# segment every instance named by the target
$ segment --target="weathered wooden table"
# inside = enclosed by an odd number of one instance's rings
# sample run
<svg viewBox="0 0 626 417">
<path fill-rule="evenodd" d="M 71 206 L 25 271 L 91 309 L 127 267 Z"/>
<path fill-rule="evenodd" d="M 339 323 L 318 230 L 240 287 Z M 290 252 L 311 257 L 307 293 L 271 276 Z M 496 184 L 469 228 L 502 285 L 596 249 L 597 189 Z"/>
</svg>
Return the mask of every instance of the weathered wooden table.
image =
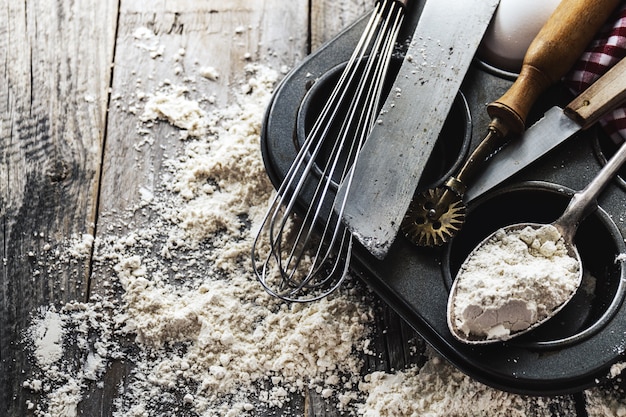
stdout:
<svg viewBox="0 0 626 417">
<path fill-rule="evenodd" d="M 4 64 L 0 97 L 0 214 L 3 238 L 0 283 L 0 414 L 8 416 L 30 415 L 29 404 L 36 403 L 37 393 L 23 385 L 33 370 L 21 340 L 39 306 L 89 300 L 106 291 L 108 283 L 92 277 L 92 257 L 45 269 L 45 255 L 50 246 L 80 234 L 98 236 L 114 223 L 101 213 L 122 213 L 138 205 L 144 183 L 162 181 L 158 174 L 165 157 L 159 142 L 168 136 L 168 126 L 156 127 L 151 146 L 142 148 L 143 164 L 137 164 L 132 142 L 126 139 L 135 129 L 136 115 L 116 103 L 116 96 L 132 97 L 139 79 L 144 91 L 155 91 L 160 83 L 184 77 L 184 70 L 202 62 L 220 68 L 220 82 L 211 84 L 208 92 L 198 83 L 197 96 L 210 96 L 216 107 L 225 106 L 233 97 L 233 84 L 248 62 L 257 61 L 275 68 L 292 67 L 374 4 L 372 0 L 182 0 L 22 1 L 2 0 L 0 10 L 0 56 Z M 407 363 L 418 361 L 425 344 L 393 312 L 381 305 L 371 348 L 380 355 L 367 357 L 369 369 L 402 369 Z M 95 384 L 77 407 L 80 416 L 108 416 L 113 412 L 112 400 L 127 374 L 127 364 L 120 360 L 110 365 L 101 384 Z M 308 399 L 295 398 L 291 413 L 310 416 L 338 415 L 338 411 L 329 410 L 313 392 Z M 543 410 L 537 409 L 536 415 L 558 415 L 574 408 L 586 415 L 573 397 L 547 401 Z M 158 49 L 138 54 L 135 30 L 146 26 L 159 36 Z M 173 57 L 180 50 L 178 63 L 157 57 Z M 233 41 L 233 33 L 239 33 L 242 26 L 246 30 Z M 151 221 L 138 215 L 136 223 Z M 416 352 L 408 352 L 409 340 Z"/>
</svg>

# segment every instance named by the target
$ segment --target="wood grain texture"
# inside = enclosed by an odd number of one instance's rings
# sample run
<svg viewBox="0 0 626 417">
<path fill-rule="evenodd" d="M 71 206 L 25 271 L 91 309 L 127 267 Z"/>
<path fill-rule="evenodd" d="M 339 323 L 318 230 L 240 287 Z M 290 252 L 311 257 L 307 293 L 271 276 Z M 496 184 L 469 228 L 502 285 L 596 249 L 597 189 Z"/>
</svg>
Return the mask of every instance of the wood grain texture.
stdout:
<svg viewBox="0 0 626 417">
<path fill-rule="evenodd" d="M 184 145 L 178 134 L 179 130 L 165 121 L 150 122 L 150 129 L 143 129 L 138 121 L 147 97 L 170 87 L 186 89 L 185 98 L 202 103 L 205 111 L 227 107 L 240 90 L 239 82 L 245 79 L 245 67 L 252 63 L 260 63 L 279 70 L 292 67 L 307 54 L 308 1 L 304 0 L 286 2 L 282 0 L 251 1 L 144 1 L 122 1 L 118 22 L 118 31 L 108 123 L 108 131 L 103 163 L 98 230 L 107 235 L 124 235 L 128 232 L 117 225 L 127 223 L 132 228 L 140 228 L 152 221 L 151 213 L 140 210 L 141 191 L 157 192 L 164 180 L 161 174 L 164 161 L 174 156 Z M 132 368 L 132 363 L 116 361 L 103 377 L 103 387 L 92 384 L 88 389 L 90 396 L 79 405 L 81 414 L 91 416 L 110 416 L 114 409 L 111 403 L 112 387 L 124 386 Z M 103 271 L 95 264 L 91 286 L 94 294 L 107 292 L 106 280 L 114 271 Z M 284 409 L 285 416 L 294 410 L 301 414 L 305 401 L 298 395 Z M 200 71 L 207 67 L 213 67 L 220 76 L 215 82 L 203 78 Z M 140 145 L 147 139 L 142 130 L 149 130 L 150 145 Z M 129 350 L 133 348 L 133 341 L 128 341 Z"/>
<path fill-rule="evenodd" d="M 115 99 L 109 113 L 109 130 L 103 172 L 101 208 L 103 212 L 129 210 L 138 202 L 140 187 L 152 188 L 163 159 L 164 148 L 172 155 L 179 140 L 171 136 L 175 130 L 165 122 L 156 125 L 153 137 L 158 142 L 138 154 L 133 147 L 142 139 L 137 133 L 137 115 L 130 113 L 127 104 L 137 100 L 138 94 L 154 94 L 166 81 L 176 86 L 185 86 L 185 78 L 192 78 L 196 80 L 188 94 L 190 100 L 200 100 L 213 96 L 216 108 L 226 105 L 233 96 L 237 81 L 243 78 L 245 66 L 251 62 L 259 62 L 273 67 L 292 66 L 306 54 L 306 30 L 298 31 L 289 25 L 275 25 L 275 21 L 302 22 L 307 20 L 307 5 L 305 1 L 289 1 L 273 0 L 253 3 L 243 0 L 226 2 L 216 1 L 195 2 L 191 1 L 169 2 L 156 1 L 138 2 L 124 2 L 120 11 L 119 28 L 112 94 Z M 202 67 L 213 66 L 220 75 L 219 83 L 203 80 L 199 73 Z M 148 29 L 159 37 L 154 39 L 138 39 L 137 30 Z M 122 175 L 130 169 L 141 172 L 134 176 Z M 178 63 L 172 58 L 179 55 Z"/>
<path fill-rule="evenodd" d="M 323 0 L 312 0 L 311 5 L 310 41 L 311 51 L 315 51 L 320 46 L 334 37 L 339 31 L 352 23 L 359 17 L 366 12 L 372 9 L 375 3 L 375 0 L 345 0 L 341 1 Z"/>
<path fill-rule="evenodd" d="M 108 131 L 102 178 L 99 229 L 107 233 L 126 232 L 113 227 L 120 219 L 114 213 L 127 213 L 138 208 L 141 188 L 156 190 L 161 180 L 158 174 L 167 155 L 172 156 L 180 147 L 176 129 L 164 122 L 151 127 L 153 144 L 137 152 L 134 146 L 143 139 L 137 132 L 137 115 L 129 112 L 128 103 L 133 103 L 133 97 L 158 91 L 164 79 L 175 85 L 182 85 L 186 77 L 196 77 L 201 66 L 214 66 L 220 75 L 219 83 L 197 81 L 187 96 L 195 101 L 211 95 L 215 97 L 215 107 L 226 106 L 233 97 L 235 83 L 243 78 L 244 67 L 251 62 L 260 62 L 273 68 L 292 67 L 308 53 L 308 21 L 310 13 L 315 28 L 324 28 L 324 39 L 315 42 L 315 47 L 332 37 L 366 10 L 366 2 L 360 2 L 360 8 L 352 2 L 313 2 L 311 12 L 306 1 L 288 2 L 277 0 L 253 3 L 242 0 L 225 3 L 214 1 L 205 3 L 177 1 L 175 7 L 157 2 L 121 4 L 112 91 L 112 104 L 109 112 Z M 416 356 L 408 352 L 407 343 L 417 343 L 417 351 L 424 348 L 423 342 L 392 311 L 381 304 L 379 308 L 381 320 L 373 341 L 381 355 L 366 358 L 365 369 L 373 370 L 401 369 Z M 111 407 L 106 400 L 111 397 L 106 387 L 122 385 L 130 370 L 130 364 L 117 363 L 105 375 L 105 388 L 90 387 L 89 401 L 80 404 L 84 415 L 110 415 Z M 339 416 L 338 408 L 313 389 L 302 397 L 297 393 L 282 409 L 273 411 L 276 415 Z M 158 35 L 158 44 L 136 38 L 137 31 L 146 28 Z M 107 273 L 95 274 L 92 286 L 94 292 L 105 291 L 102 283 L 96 280 Z M 132 221 L 135 226 L 147 223 L 151 219 L 138 212 Z M 180 49 L 186 51 L 178 63 L 170 60 Z M 146 48 L 156 50 L 159 54 L 146 53 Z M 277 21 L 290 23 L 286 25 L 276 25 Z"/>
<path fill-rule="evenodd" d="M 530 45 L 525 55 L 519 75 L 509 90 L 501 97 L 488 105 L 489 116 L 501 120 L 494 124 L 501 135 L 505 136 L 509 133 L 518 134 L 524 131 L 528 114 L 536 101 L 549 87 L 560 80 L 574 64 L 619 3 L 619 0 L 600 0 L 590 1 L 568 0 L 560 3 Z"/>
<path fill-rule="evenodd" d="M 585 129 L 590 127 L 611 110 L 615 108 L 626 100 L 626 59 L 622 59 L 565 107 L 564 112 L 579 124 Z"/>
<path fill-rule="evenodd" d="M 26 415 L 25 400 L 31 394 L 22 389 L 23 375 L 29 368 L 21 341 L 21 335 L 33 313 L 42 305 L 62 303 L 71 299 L 85 300 L 89 263 L 57 265 L 50 269 L 55 244 L 74 235 L 93 232 L 96 213 L 96 195 L 114 42 L 117 1 L 51 1 L 47 2 L 2 0 L 0 4 L 0 58 L 3 70 L 0 106 L 0 210 L 2 229 L 2 271 L 0 275 L 0 414 L 11 416 Z"/>
</svg>

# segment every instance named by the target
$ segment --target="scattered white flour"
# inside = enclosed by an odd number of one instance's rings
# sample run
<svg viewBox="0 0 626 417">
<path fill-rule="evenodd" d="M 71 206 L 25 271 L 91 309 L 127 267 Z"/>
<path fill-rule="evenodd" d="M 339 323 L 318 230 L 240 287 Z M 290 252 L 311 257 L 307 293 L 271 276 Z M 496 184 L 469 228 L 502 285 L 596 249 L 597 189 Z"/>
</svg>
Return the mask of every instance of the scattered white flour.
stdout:
<svg viewBox="0 0 626 417">
<path fill-rule="evenodd" d="M 548 402 L 541 398 L 528 398 L 490 389 L 472 379 L 454 368 L 432 351 L 429 359 L 422 368 L 414 366 L 394 374 L 375 372 L 365 376 L 361 389 L 367 393 L 367 400 L 360 405 L 360 415 L 367 417 L 397 417 L 482 416 L 520 417 L 535 416 L 576 416 L 574 404 L 561 399 L 558 407 L 552 403 L 553 409 L 549 409 Z"/>
<path fill-rule="evenodd" d="M 118 342 L 113 340 L 116 335 L 115 329 L 120 326 L 110 314 L 115 309 L 114 304 L 95 295 L 89 303 L 72 302 L 64 306 L 58 311 L 52 306 L 39 312 L 26 336 L 27 340 L 33 342 L 33 354 L 39 371 L 24 382 L 23 387 L 41 395 L 41 400 L 29 403 L 28 408 L 34 410 L 34 415 L 47 417 L 52 416 L 72 417 L 78 415 L 78 405 L 83 397 L 89 381 L 99 381 L 102 377 L 111 361 L 124 356 Z"/>
<path fill-rule="evenodd" d="M 73 240 L 73 243 L 69 249 L 71 251 L 70 254 L 75 258 L 84 258 L 90 256 L 91 252 L 93 249 L 94 240 L 94 236 L 90 234 L 83 234 L 80 239 Z"/>
<path fill-rule="evenodd" d="M 135 45 L 140 48 L 149 52 L 151 58 L 154 59 L 161 57 L 164 53 L 165 47 L 160 41 L 158 37 L 152 30 L 146 27 L 139 27 L 133 32 L 133 36 L 136 41 Z"/>
<path fill-rule="evenodd" d="M 159 92 L 150 96 L 145 106 L 144 112 L 141 117 L 141 120 L 146 121 L 161 119 L 168 121 L 173 125 L 188 132 L 189 136 L 199 137 L 205 133 L 206 125 L 206 115 L 197 102 L 185 98 L 186 88 L 176 88 L 173 94 Z"/>
<path fill-rule="evenodd" d="M 114 223 L 104 228 L 95 241 L 91 235 L 77 236 L 57 255 L 60 262 L 70 259 L 87 259 L 93 249 L 94 268 L 92 279 L 110 290 L 105 294 L 92 296 L 90 303 L 70 303 L 57 310 L 51 307 L 35 318 L 27 337 L 39 371 L 29 377 L 23 387 L 41 395 L 41 400 L 27 404 L 39 416 L 78 416 L 81 399 L 100 384 L 110 366 L 120 360 L 134 364 L 113 403 L 115 416 L 168 415 L 180 408 L 200 416 L 256 415 L 258 410 L 280 407 L 296 392 L 311 390 L 324 399 L 341 398 L 336 406 L 355 414 L 354 404 L 362 395 L 358 390 L 363 365 L 361 352 L 367 344 L 368 324 L 372 319 L 370 301 L 346 286 L 337 295 L 313 304 L 287 305 L 269 296 L 257 282 L 250 267 L 249 254 L 254 230 L 260 222 L 273 191 L 260 156 L 260 131 L 262 117 L 279 74 L 258 64 L 248 66 L 237 101 L 230 106 L 207 114 L 197 103 L 172 90 L 145 95 L 141 129 L 149 129 L 154 119 L 165 120 L 177 128 L 194 132 L 184 143 L 184 150 L 165 162 L 163 188 L 141 187 L 136 212 L 148 216 L 151 220 L 120 235 Z M 129 224 L 123 215 L 119 224 Z M 112 214 L 102 214 L 114 221 Z"/>
<path fill-rule="evenodd" d="M 546 225 L 538 228 L 530 227 L 508 230 L 500 229 L 488 240 L 470 254 L 461 267 L 456 279 L 456 291 L 451 297 L 452 320 L 450 324 L 461 331 L 468 339 L 506 339 L 515 333 L 526 329 L 530 326 L 544 320 L 549 314 L 566 301 L 577 288 L 579 269 L 578 261 L 569 255 L 559 231 L 553 225 Z"/>
<path fill-rule="evenodd" d="M 620 362 L 612 365 L 610 369 L 609 375 L 611 378 L 615 378 L 619 377 L 626 368 L 626 362 Z"/>
<path fill-rule="evenodd" d="M 587 417 L 626 417 L 626 402 L 621 392 L 621 398 L 606 392 L 606 391 L 599 388 L 593 388 L 584 392 L 584 396 L 586 404 Z"/>
<path fill-rule="evenodd" d="M 214 67 L 210 66 L 200 68 L 199 72 L 201 76 L 212 81 L 216 81 L 218 80 L 220 75 L 218 71 Z"/>
<path fill-rule="evenodd" d="M 34 323 L 30 331 L 30 337 L 34 344 L 34 354 L 39 366 L 44 367 L 48 367 L 61 359 L 63 355 L 63 337 L 64 333 L 63 322 L 63 317 L 53 309 L 44 312 L 43 317 L 37 319 Z"/>
</svg>

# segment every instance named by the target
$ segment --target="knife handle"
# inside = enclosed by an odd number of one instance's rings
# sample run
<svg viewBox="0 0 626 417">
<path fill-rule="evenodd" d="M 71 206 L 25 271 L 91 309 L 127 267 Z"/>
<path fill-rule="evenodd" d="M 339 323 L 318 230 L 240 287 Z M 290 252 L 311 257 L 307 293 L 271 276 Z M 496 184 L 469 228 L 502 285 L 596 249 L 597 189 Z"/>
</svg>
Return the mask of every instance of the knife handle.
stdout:
<svg viewBox="0 0 626 417">
<path fill-rule="evenodd" d="M 564 113 L 578 123 L 584 129 L 588 128 L 596 122 L 610 110 L 616 107 L 626 100 L 626 58 L 623 58 L 608 71 L 566 106 Z"/>
<path fill-rule="evenodd" d="M 531 108 L 541 94 L 550 86 L 560 80 L 573 65 L 621 0 L 562 0 L 530 45 L 525 55 L 519 76 L 507 92 L 499 99 L 488 105 L 487 110 L 493 121 L 490 127 L 503 136 L 510 132 L 518 134 L 524 131 L 526 118 Z"/>
</svg>

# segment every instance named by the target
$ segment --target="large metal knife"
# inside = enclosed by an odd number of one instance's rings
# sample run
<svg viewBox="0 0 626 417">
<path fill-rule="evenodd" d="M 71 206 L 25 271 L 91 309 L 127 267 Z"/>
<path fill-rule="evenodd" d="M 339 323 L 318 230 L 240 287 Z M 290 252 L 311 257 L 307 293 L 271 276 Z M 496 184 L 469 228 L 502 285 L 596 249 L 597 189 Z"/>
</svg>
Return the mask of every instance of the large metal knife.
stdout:
<svg viewBox="0 0 626 417">
<path fill-rule="evenodd" d="M 337 201 L 346 201 L 343 219 L 346 225 L 356 238 L 375 256 L 382 258 L 395 238 L 403 215 L 407 208 L 464 77 L 500 0 L 427 0 L 399 72 L 380 114 L 351 171 L 341 185 L 337 195 Z"/>
<path fill-rule="evenodd" d="M 501 183 L 537 160 L 579 131 L 590 127 L 609 111 L 626 101 L 626 57 L 616 64 L 612 68 L 572 101 L 563 109 L 557 106 L 550 108 L 541 119 L 531 126 L 525 133 L 511 141 L 506 147 L 493 156 L 482 172 L 477 176 L 465 195 L 466 201 L 472 200 Z"/>
</svg>

